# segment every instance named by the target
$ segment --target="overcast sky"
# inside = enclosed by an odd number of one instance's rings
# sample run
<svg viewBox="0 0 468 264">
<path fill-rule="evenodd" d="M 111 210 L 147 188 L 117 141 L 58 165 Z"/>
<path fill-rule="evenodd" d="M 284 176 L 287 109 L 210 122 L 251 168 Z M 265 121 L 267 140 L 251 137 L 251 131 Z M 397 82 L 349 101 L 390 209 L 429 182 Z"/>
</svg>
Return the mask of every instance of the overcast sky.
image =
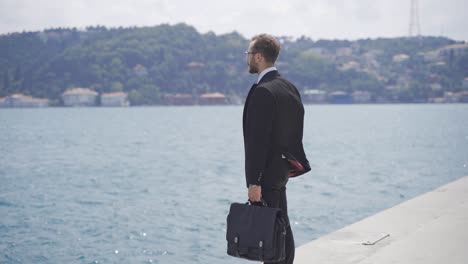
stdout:
<svg viewBox="0 0 468 264">
<path fill-rule="evenodd" d="M 271 0 L 267 1 L 249 0 L 226 1 L 220 0 L 54 0 L 0 0 L 0 35 L 11 32 L 34 31 L 57 27 L 74 27 L 83 28 L 90 25 L 102 25 L 110 27 L 125 26 L 152 26 L 164 23 L 174 24 L 183 22 L 193 26 L 201 33 L 212 31 L 218 34 L 236 31 L 249 38 L 258 33 L 267 32 L 275 35 L 299 37 L 303 35 L 316 39 L 349 39 L 408 36 L 410 16 L 410 0 Z M 468 41 L 468 0 L 419 0 L 419 14 L 421 34 L 435 36 L 443 35 L 456 40 Z"/>
</svg>

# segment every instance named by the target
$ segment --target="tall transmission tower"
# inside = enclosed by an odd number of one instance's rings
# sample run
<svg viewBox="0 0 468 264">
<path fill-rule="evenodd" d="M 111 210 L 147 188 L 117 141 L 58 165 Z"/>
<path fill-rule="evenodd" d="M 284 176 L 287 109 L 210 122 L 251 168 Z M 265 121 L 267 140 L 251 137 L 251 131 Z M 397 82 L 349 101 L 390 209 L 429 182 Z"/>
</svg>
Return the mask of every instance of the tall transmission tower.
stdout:
<svg viewBox="0 0 468 264">
<path fill-rule="evenodd" d="M 420 36 L 420 32 L 419 15 L 419 9 L 418 0 L 411 0 L 410 14 L 409 33 L 409 37 L 416 36 Z"/>
</svg>

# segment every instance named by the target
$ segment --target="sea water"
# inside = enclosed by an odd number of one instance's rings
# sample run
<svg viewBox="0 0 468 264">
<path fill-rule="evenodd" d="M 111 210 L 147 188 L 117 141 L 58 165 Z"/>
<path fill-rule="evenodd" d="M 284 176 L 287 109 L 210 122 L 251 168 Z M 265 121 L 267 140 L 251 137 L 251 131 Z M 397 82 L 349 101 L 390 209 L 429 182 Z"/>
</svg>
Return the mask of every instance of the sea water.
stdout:
<svg viewBox="0 0 468 264">
<path fill-rule="evenodd" d="M 74 108 L 0 109 L 0 263 L 246 263 L 226 255 L 226 218 L 230 203 L 247 201 L 243 165 L 242 106 L 188 107 Z M 306 105 L 304 146 L 312 168 L 311 172 L 289 181 L 287 194 L 290 218 L 297 246 L 468 174 L 468 104 L 452 104 L 445 105 Z"/>
</svg>

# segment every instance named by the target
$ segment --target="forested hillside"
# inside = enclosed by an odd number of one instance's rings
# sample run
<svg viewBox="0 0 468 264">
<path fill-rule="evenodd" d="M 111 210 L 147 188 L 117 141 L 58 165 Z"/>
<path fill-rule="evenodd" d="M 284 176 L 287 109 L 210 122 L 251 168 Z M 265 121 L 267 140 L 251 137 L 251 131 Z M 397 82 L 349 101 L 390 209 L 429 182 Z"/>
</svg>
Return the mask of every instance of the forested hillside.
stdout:
<svg viewBox="0 0 468 264">
<path fill-rule="evenodd" d="M 200 94 L 208 92 L 220 92 L 230 96 L 244 97 L 255 77 L 247 74 L 245 52 L 249 40 L 237 33 L 218 35 L 212 33 L 200 34 L 193 27 L 183 24 L 147 27 L 120 28 L 90 27 L 83 30 L 61 28 L 34 32 L 14 33 L 0 36 L 0 97 L 21 93 L 36 97 L 52 99 L 53 104 L 61 105 L 61 95 L 66 89 L 76 87 L 87 87 L 100 93 L 116 91 L 128 91 L 131 104 L 158 104 L 163 93 L 181 93 Z M 337 40 L 313 40 L 305 37 L 297 39 L 279 37 L 282 43 L 282 50 L 277 66 L 282 74 L 293 81 L 300 90 L 315 89 L 327 92 L 340 91 L 369 91 L 373 97 L 391 97 L 395 100 L 408 101 L 438 96 L 445 91 L 461 91 L 463 79 L 468 76 L 468 55 L 428 58 L 439 49 L 458 42 L 446 38 L 434 37 L 378 39 L 368 39 L 355 41 Z M 393 87 L 390 95 L 388 87 Z M 438 89 L 433 89 L 436 82 Z"/>
</svg>

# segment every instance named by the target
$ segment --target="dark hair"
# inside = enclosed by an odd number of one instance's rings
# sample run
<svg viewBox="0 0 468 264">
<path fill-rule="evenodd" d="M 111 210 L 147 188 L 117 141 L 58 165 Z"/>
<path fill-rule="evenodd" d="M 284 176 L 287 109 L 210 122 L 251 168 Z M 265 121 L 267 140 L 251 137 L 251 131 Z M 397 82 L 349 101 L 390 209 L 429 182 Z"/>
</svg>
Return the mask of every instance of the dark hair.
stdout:
<svg viewBox="0 0 468 264">
<path fill-rule="evenodd" d="M 255 41 L 253 45 L 252 50 L 255 52 L 261 53 L 264 57 L 267 62 L 271 63 L 275 63 L 276 60 L 279 54 L 281 48 L 279 43 L 272 35 L 266 34 L 260 34 L 255 36 L 250 40 Z"/>
</svg>

